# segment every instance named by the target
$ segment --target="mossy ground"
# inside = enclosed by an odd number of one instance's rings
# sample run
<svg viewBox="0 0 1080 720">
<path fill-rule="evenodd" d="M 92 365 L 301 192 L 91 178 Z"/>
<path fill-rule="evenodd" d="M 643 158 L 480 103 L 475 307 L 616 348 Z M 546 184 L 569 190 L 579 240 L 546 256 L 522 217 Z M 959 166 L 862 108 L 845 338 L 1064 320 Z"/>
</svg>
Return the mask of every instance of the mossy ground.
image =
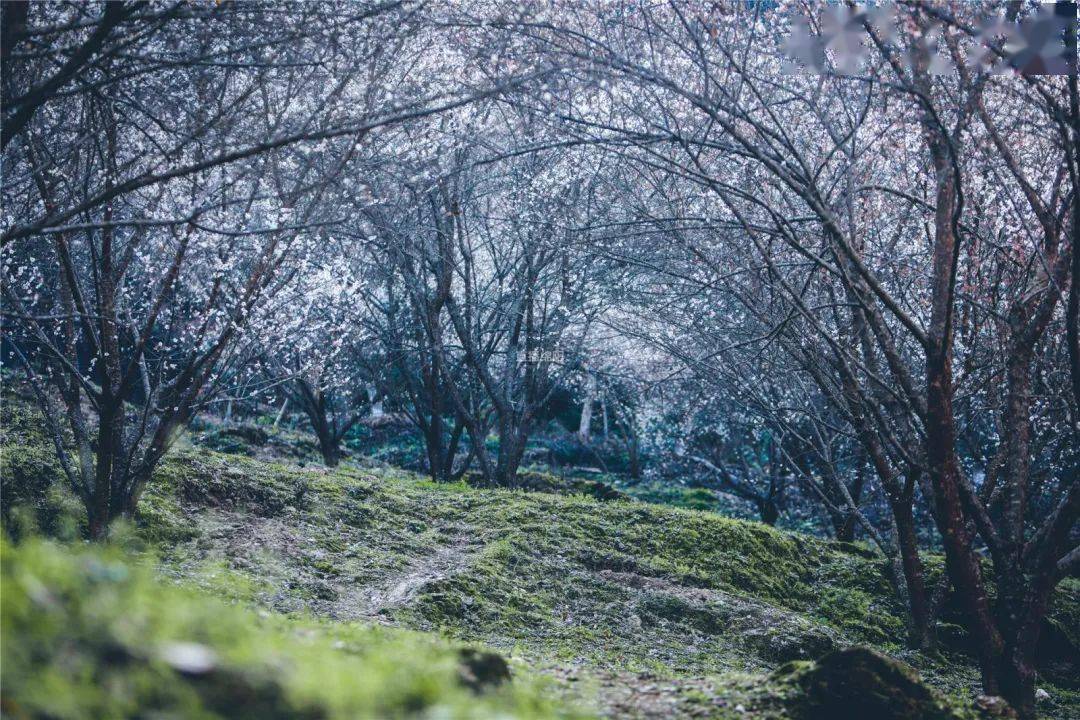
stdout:
<svg viewBox="0 0 1080 720">
<path fill-rule="evenodd" d="M 310 628 L 320 638 L 350 632 L 366 644 L 371 626 L 388 625 L 497 649 L 526 671 L 556 679 L 546 692 L 554 704 L 544 705 L 526 684 L 505 702 L 513 715 L 556 714 L 572 706 L 604 714 L 656 717 L 791 717 L 792 684 L 769 674 L 784 663 L 818 657 L 835 648 L 865 643 L 915 665 L 927 682 L 964 704 L 977 692 L 978 676 L 968 659 L 955 653 L 930 656 L 904 651 L 902 614 L 885 579 L 881 562 L 861 546 L 846 546 L 703 512 L 632 501 L 434 484 L 411 473 L 371 463 L 351 464 L 334 472 L 219 452 L 188 444 L 169 455 L 143 499 L 134 534 L 156 550 L 156 573 L 174 584 L 269 614 L 274 623 L 245 611 L 252 634 L 269 626 Z M 1074 717 L 1080 705 L 1072 691 L 1048 685 L 1052 700 L 1043 708 L 1050 717 Z M 1076 617 L 1077 587 L 1067 582 L 1055 622 L 1067 624 Z M 3 465 L 4 476 L 27 476 L 37 462 L 28 451 Z M 37 497 L 38 505 L 55 505 L 57 490 Z M 410 668 L 403 655 L 390 653 L 388 663 Z M 66 515 L 54 506 L 45 516 L 58 519 Z M 20 432 L 19 445 L 34 445 Z"/>
<path fill-rule="evenodd" d="M 459 650 L 438 638 L 408 631 L 284 616 L 232 605 L 159 582 L 145 564 L 118 550 L 57 545 L 30 539 L 16 547 L 3 543 L 0 570 L 4 591 L 2 612 L 4 688 L 3 717 L 98 718 L 128 717 L 363 718 L 421 717 L 482 718 L 573 716 L 572 711 L 550 699 L 537 678 L 522 672 L 511 682 L 477 692 L 470 688 Z"/>
</svg>

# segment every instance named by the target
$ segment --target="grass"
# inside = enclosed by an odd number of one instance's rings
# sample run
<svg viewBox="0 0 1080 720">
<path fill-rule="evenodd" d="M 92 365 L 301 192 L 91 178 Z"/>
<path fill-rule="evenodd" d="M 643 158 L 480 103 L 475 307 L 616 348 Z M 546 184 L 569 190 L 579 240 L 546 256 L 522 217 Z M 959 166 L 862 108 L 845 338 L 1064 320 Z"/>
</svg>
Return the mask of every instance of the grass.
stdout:
<svg viewBox="0 0 1080 720">
<path fill-rule="evenodd" d="M 118 549 L 63 546 L 34 538 L 15 546 L 5 542 L 0 547 L 0 577 L 4 590 L 0 627 L 3 631 L 4 717 L 86 718 L 139 716 L 287 718 L 387 718 L 408 717 L 497 718 L 576 717 L 580 714 L 549 699 L 542 682 L 520 671 L 512 682 L 474 692 L 459 648 L 435 637 L 398 629 L 376 628 L 266 613 L 209 599 L 203 594 L 159 582 L 146 562 L 136 562 Z"/>
<path fill-rule="evenodd" d="M 119 612 L 157 603 L 182 617 L 214 617 L 222 601 L 231 605 L 221 621 L 239 626 L 237 639 L 222 638 L 223 648 L 263 642 L 282 647 L 274 658 L 312 647 L 306 661 L 319 665 L 322 653 L 358 672 L 360 660 L 419 677 L 431 672 L 431 703 L 446 691 L 451 714 L 480 701 L 478 714 L 498 711 L 516 717 L 560 715 L 579 707 L 617 714 L 649 707 L 657 714 L 787 718 L 799 688 L 773 672 L 793 661 L 805 661 L 854 644 L 872 646 L 916 667 L 927 683 L 962 704 L 977 693 L 978 677 L 970 659 L 955 649 L 931 656 L 904 650 L 902 611 L 888 586 L 881 560 L 860 545 L 840 544 L 694 510 L 628 500 L 441 485 L 393 467 L 349 464 L 333 472 L 189 446 L 171 453 L 149 486 L 127 544 L 151 549 L 153 560 L 138 561 Z M 55 483 L 38 476 L 56 473 L 29 418 L 5 419 L 2 475 L 6 497 L 26 509 L 4 513 L 9 534 L 30 537 L 34 524 L 48 529 L 77 527 L 79 514 Z M 301 715 L 312 702 L 323 717 L 376 712 L 381 699 L 345 691 L 321 697 L 290 669 L 274 674 L 252 652 L 222 665 L 239 674 L 241 684 L 270 676 L 271 686 L 259 686 Z M 521 669 L 512 693 L 481 699 L 454 686 L 456 647 L 463 643 L 498 649 Z M 17 568 L 63 563 L 83 583 L 87 564 L 126 562 L 131 550 L 95 561 L 93 552 L 33 541 L 4 551 Z M 1075 647 L 1080 587 L 1071 579 L 1063 584 L 1052 621 L 1064 657 Z M 1075 691 L 1045 683 L 1052 696 L 1046 715 L 1069 718 L 1080 706 Z M 407 682 L 387 713 L 432 713 L 430 704 L 410 705 Z M 13 674 L 5 654 L 4 688 L 40 687 L 27 675 Z M 218 638 L 184 632 L 153 642 L 192 641 L 217 649 Z M 108 688 L 86 660 L 72 682 Z M 156 672 L 166 672 L 149 649 L 133 654 Z M 436 665 L 410 664 L 410 655 L 431 655 Z M 86 703 L 107 702 L 86 688 Z M 536 672 L 557 680 L 546 686 L 535 679 Z M 164 609 L 152 621 L 170 627 Z M 371 629 L 374 623 L 415 631 Z M 157 702 L 136 692 L 134 703 Z M 79 604 L 63 610 L 81 617 Z"/>
</svg>

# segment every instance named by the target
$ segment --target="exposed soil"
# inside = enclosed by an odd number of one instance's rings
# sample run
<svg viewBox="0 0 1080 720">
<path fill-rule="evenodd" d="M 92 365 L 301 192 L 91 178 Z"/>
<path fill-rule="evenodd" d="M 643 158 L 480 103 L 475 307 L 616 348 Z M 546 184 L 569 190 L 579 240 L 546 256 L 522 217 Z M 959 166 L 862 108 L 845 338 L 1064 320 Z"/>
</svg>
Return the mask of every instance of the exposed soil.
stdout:
<svg viewBox="0 0 1080 720">
<path fill-rule="evenodd" d="M 340 596 L 329 611 L 335 619 L 350 620 L 365 618 L 385 621 L 386 614 L 394 609 L 406 606 L 431 583 L 443 580 L 467 567 L 473 554 L 470 539 L 461 529 L 454 529 L 449 545 L 438 549 L 431 555 L 414 559 L 405 571 L 389 575 L 373 586 L 353 584 L 342 591 Z"/>
</svg>

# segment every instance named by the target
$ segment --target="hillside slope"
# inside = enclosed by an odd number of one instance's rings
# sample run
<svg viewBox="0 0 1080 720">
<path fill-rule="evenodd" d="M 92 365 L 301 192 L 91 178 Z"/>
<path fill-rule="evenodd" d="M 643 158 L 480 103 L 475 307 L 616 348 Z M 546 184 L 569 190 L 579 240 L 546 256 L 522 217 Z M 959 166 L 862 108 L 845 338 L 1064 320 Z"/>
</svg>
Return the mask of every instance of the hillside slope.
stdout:
<svg viewBox="0 0 1080 720">
<path fill-rule="evenodd" d="M 651 717 L 798 717 L 806 666 L 790 662 L 816 659 L 838 648 L 864 644 L 904 660 L 960 708 L 978 693 L 977 671 L 958 650 L 931 657 L 902 650 L 903 622 L 878 560 L 860 546 L 837 544 L 706 513 L 640 503 L 436 484 L 393 469 L 348 469 L 330 472 L 190 447 L 172 454 L 145 498 L 135 535 L 157 547 L 157 575 L 245 607 L 261 608 L 275 618 L 312 618 L 321 628 L 356 629 L 374 624 L 437 632 L 452 640 L 497 649 L 526 678 L 517 695 L 501 701 L 510 714 L 583 712 Z M 9 499 L 15 483 L 38 488 L 38 524 L 63 527 L 63 495 L 30 478 L 48 470 L 47 454 L 36 449 L 32 425 L 8 418 L 3 474 Z M 1048 717 L 1075 717 L 1080 711 L 1071 666 L 1057 674 L 1042 709 Z M 1060 594 L 1055 619 L 1060 643 L 1074 643 L 1080 592 L 1071 579 Z M 547 706 L 530 694 L 538 676 L 549 680 Z M 930 557 L 931 569 L 940 573 L 940 562 Z"/>
<path fill-rule="evenodd" d="M 257 612 L 159 581 L 146 563 L 117 548 L 103 550 L 30 540 L 15 546 L 0 544 L 0 581 L 4 588 L 1 616 L 3 681 L 0 702 L 4 718 L 116 718 L 127 717 L 276 719 L 438 717 L 462 719 L 576 717 L 578 713 L 550 697 L 543 680 L 520 672 L 508 683 L 508 667 L 497 656 L 420 634 Z"/>
</svg>

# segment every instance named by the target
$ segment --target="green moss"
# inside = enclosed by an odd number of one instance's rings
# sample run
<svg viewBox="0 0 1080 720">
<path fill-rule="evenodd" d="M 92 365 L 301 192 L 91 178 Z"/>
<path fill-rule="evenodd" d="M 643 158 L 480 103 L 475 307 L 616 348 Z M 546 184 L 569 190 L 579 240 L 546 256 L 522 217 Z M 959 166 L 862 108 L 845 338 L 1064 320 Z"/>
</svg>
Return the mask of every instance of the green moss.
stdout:
<svg viewBox="0 0 1080 720">
<path fill-rule="evenodd" d="M 795 718 L 828 718 L 836 720 L 861 720 L 865 718 L 878 718 L 882 720 L 907 720 L 912 717 L 927 720 L 961 720 L 975 716 L 974 712 L 948 700 L 924 684 L 914 669 L 867 648 L 855 647 L 828 654 L 816 662 L 784 665 L 773 677 L 798 689 L 785 695 L 784 701 Z"/>
<path fill-rule="evenodd" d="M 879 646 L 899 648 L 905 636 L 904 611 L 897 601 L 886 580 L 884 562 L 868 562 L 866 558 L 844 554 L 830 554 L 817 570 L 813 584 L 816 589 L 820 616 L 839 629 L 847 631 L 864 642 L 871 642 Z"/>
<path fill-rule="evenodd" d="M 146 489 L 133 533 L 159 549 L 158 576 L 234 604 L 258 607 L 271 616 L 254 620 L 259 633 L 274 623 L 307 628 L 311 616 L 344 620 L 375 619 L 497 648 L 561 676 L 569 667 L 581 670 L 576 692 L 607 692 L 604 678 L 618 677 L 620 683 L 650 685 L 659 678 L 684 702 L 726 717 L 741 703 L 761 717 L 788 717 L 780 697 L 798 690 L 764 675 L 790 659 L 815 658 L 836 647 L 862 642 L 904 658 L 934 687 L 961 697 L 977 692 L 978 674 L 969 658 L 952 651 L 931 657 L 903 650 L 903 612 L 887 583 L 883 563 L 864 547 L 834 543 L 703 512 L 628 501 L 602 502 L 583 496 L 474 488 L 461 483 L 439 484 L 398 468 L 309 469 L 187 446 L 170 454 Z M 1073 655 L 1080 583 L 1068 580 L 1057 595 L 1050 625 L 1064 658 Z M 1075 694 L 1046 683 L 1057 704 L 1048 714 L 1064 717 L 1077 706 Z M 1045 679 L 1066 686 L 1076 675 L 1072 665 L 1064 661 Z M 48 468 L 49 453 L 28 447 L 23 468 Z M 927 556 L 928 583 L 941 573 L 940 557 Z M 315 637 L 338 633 L 343 626 L 316 624 Z M 16 475 L 3 464 L 5 482 Z M 398 598 L 380 605 L 371 597 Z"/>
<path fill-rule="evenodd" d="M 189 520 L 182 510 L 180 503 L 176 498 L 157 485 L 152 485 L 140 501 L 136 515 L 136 522 L 145 537 L 154 542 L 166 544 L 188 540 L 198 535 L 198 530 Z"/>
<path fill-rule="evenodd" d="M 311 435 L 284 428 L 274 428 L 271 423 L 222 423 L 213 418 L 201 418 L 189 427 L 189 436 L 199 446 L 225 453 L 265 459 L 283 459 L 303 464 L 308 463 L 318 466 L 322 461 L 318 444 Z"/>
<path fill-rule="evenodd" d="M 1053 615 L 1051 620 L 1074 648 L 1080 648 L 1080 578 L 1070 577 L 1062 581 L 1059 592 L 1055 594 Z"/>
<path fill-rule="evenodd" d="M 31 541 L 16 547 L 3 543 L 0 562 L 4 594 L 0 626 L 3 630 L 4 714 L 66 718 L 166 715 L 186 717 L 318 718 L 405 717 L 551 717 L 575 714 L 542 698 L 539 682 L 522 675 L 491 689 L 478 683 L 475 663 L 465 663 L 454 646 L 407 632 L 258 615 L 155 582 L 148 570 L 125 560 L 117 550 L 61 548 L 46 542 Z"/>
<path fill-rule="evenodd" d="M 4 444 L 0 453 L 0 513 L 8 533 L 16 537 L 39 532 L 60 537 L 72 538 L 77 536 L 85 523 L 80 502 L 66 487 L 66 483 L 54 449 L 42 439 L 39 444 Z"/>
<path fill-rule="evenodd" d="M 730 515 L 741 513 L 749 516 L 752 512 L 748 504 L 720 495 L 713 491 L 705 488 L 687 486 L 668 482 L 649 481 L 629 482 L 623 481 L 616 483 L 619 490 L 631 497 L 647 503 L 667 505 L 684 509 L 708 511 Z"/>
<path fill-rule="evenodd" d="M 709 605 L 697 606 L 678 596 L 660 593 L 652 593 L 645 596 L 637 605 L 638 614 L 647 622 L 656 622 L 687 623 L 693 628 L 710 635 L 722 634 L 729 626 L 730 618 L 723 608 Z"/>
</svg>

